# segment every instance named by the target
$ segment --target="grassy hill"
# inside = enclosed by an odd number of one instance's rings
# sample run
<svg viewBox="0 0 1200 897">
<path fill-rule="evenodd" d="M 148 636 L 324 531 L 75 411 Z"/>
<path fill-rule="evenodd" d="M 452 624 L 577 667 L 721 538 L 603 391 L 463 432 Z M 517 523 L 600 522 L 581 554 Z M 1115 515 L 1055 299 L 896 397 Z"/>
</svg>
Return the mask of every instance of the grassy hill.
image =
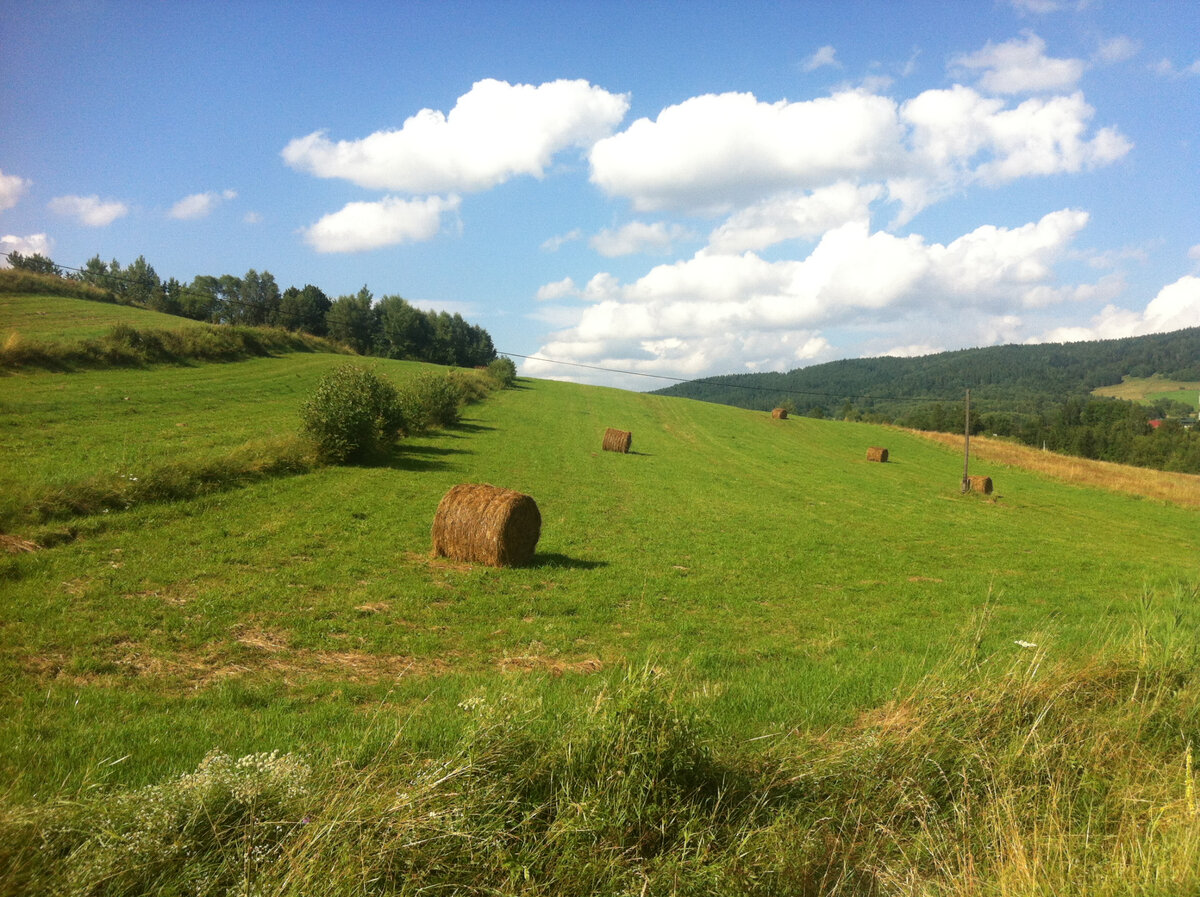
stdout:
<svg viewBox="0 0 1200 897">
<path fill-rule="evenodd" d="M 1125 377 L 1122 383 L 1093 390 L 1096 395 L 1148 403 L 1168 399 L 1188 405 L 1200 411 L 1200 381 L 1182 382 L 1157 376 L 1146 378 Z"/>
<path fill-rule="evenodd" d="M 744 766 L 720 766 L 714 791 L 739 808 L 743 857 L 769 842 L 808 864 L 814 855 L 795 846 L 828 822 L 777 829 L 816 784 L 804 770 L 822 768 L 821 783 L 857 781 L 855 769 L 901 770 L 901 754 L 871 754 L 899 732 L 911 747 L 917 731 L 893 715 L 921 683 L 956 670 L 997 677 L 1006 700 L 1072 708 L 1062 724 L 1146 698 L 1163 736 L 1134 765 L 1163 772 L 1199 734 L 1193 667 L 1179 664 L 1175 646 L 1196 644 L 1197 509 L 1092 487 L 993 462 L 972 470 L 995 478 L 994 496 L 960 495 L 961 455 L 954 449 L 902 431 L 846 422 L 784 419 L 724 405 L 529 379 L 467 408 L 460 427 L 404 442 L 386 465 L 287 469 L 177 501 L 137 500 L 93 512 L 72 511 L 68 496 L 101 483 L 161 477 L 164 470 L 274 452 L 295 435 L 299 405 L 340 356 L 295 353 L 232 364 L 24 373 L 0 378 L 0 517 L 9 533 L 49 547 L 0 557 L 0 769 L 7 801 L 18 808 L 149 786 L 206 766 L 205 757 L 291 751 L 327 773 L 341 813 L 356 814 L 443 764 L 493 770 L 479 782 L 507 781 L 490 762 L 516 763 L 560 730 L 578 735 L 552 768 L 594 737 L 599 713 L 616 757 L 660 757 L 636 775 L 669 776 L 671 795 L 694 793 L 721 744 Z M 662 864 L 676 847 L 603 847 L 610 872 L 547 872 L 566 830 L 551 828 L 513 844 L 523 823 L 496 808 L 496 865 L 473 885 L 497 893 L 555 893 L 624 888 L 661 893 L 827 893 L 808 865 L 778 880 L 732 865 L 706 886 Z M 534 565 L 504 571 L 430 559 L 429 530 L 439 498 L 458 482 L 488 482 L 532 494 L 544 517 Z M 1129 633 L 1139 634 L 1142 660 L 1124 658 L 1098 677 L 1035 680 L 1037 668 L 1100 657 Z M 786 754 L 766 791 L 788 808 L 759 818 L 737 789 Z M 588 790 L 571 792 L 588 844 L 609 844 L 599 813 Z M 1200 834 L 1180 809 L 1183 831 L 1145 873 L 1172 867 Z M 393 856 L 393 890 L 407 894 L 449 872 L 408 869 Z M 337 879 L 284 878 L 271 893 L 337 893 Z M 9 889 L 33 888 L 38 866 L 14 848 Z M 631 455 L 600 451 L 608 426 L 633 431 Z M 428 366 L 372 359 L 371 366 L 400 383 Z M 0 816 L 8 831 L 48 831 L 35 814 Z M 696 844 L 662 820 L 649 826 L 663 845 Z M 646 743 L 622 742 L 624 724 L 655 719 Z M 705 719 L 703 749 L 678 745 L 698 712 Z M 479 707 L 522 708 L 518 725 L 480 717 Z M 966 693 L 950 690 L 930 714 L 949 720 Z M 855 790 L 856 806 L 894 807 L 877 774 L 877 799 Z M 1153 661 L 1172 671 L 1167 693 L 1139 665 Z M 510 740 L 486 763 L 477 752 L 499 730 Z M 304 846 L 320 856 L 344 821 Z M 625 795 L 645 814 L 652 783 Z M 975 736 L 950 737 L 970 766 Z M 888 464 L 866 462 L 869 445 L 887 445 Z M 876 861 L 824 849 L 859 870 Z M 821 844 L 862 844 L 841 828 Z M 1027 757 L 1004 736 L 997 757 Z M 1053 742 L 1083 747 L 1093 736 L 1074 733 Z M 418 803 L 433 815 L 477 812 Z M 1036 739 L 1017 710 L 1012 731 Z M 708 797 L 687 812 L 717 814 Z M 665 697 L 645 677 L 671 682 Z M 926 752 L 911 767 L 931 772 Z M 532 807 L 550 800 L 543 782 Z"/>
</svg>

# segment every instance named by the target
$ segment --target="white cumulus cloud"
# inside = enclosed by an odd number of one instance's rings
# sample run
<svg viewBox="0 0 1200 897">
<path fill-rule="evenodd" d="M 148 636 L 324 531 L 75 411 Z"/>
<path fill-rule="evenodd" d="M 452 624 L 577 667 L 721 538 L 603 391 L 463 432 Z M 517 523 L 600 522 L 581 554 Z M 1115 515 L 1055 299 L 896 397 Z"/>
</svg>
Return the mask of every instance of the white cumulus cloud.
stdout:
<svg viewBox="0 0 1200 897">
<path fill-rule="evenodd" d="M 952 60 L 952 70 L 962 73 L 978 75 L 981 88 L 989 93 L 1004 94 L 1033 93 L 1074 89 L 1087 67 L 1082 60 L 1047 57 L 1045 41 L 1032 32 L 1025 32 L 1024 37 L 999 44 L 988 43 L 984 48 L 974 53 L 961 55 Z"/>
<path fill-rule="evenodd" d="M 207 217 L 222 201 L 231 201 L 237 197 L 236 191 L 229 190 L 219 192 L 211 191 L 189 195 L 175 203 L 168 213 L 170 218 L 182 220 L 192 220 Z"/>
<path fill-rule="evenodd" d="M 1072 290 L 1056 289 L 1054 266 L 1089 219 L 1085 212 L 1063 209 L 1016 228 L 982 226 L 947 244 L 929 243 L 916 234 L 905 237 L 871 231 L 866 221 L 852 221 L 826 232 L 805 259 L 769 261 L 752 252 L 737 254 L 701 250 L 689 259 L 657 266 L 634 282 L 624 283 L 608 274 L 597 275 L 581 293 L 591 302 L 573 326 L 555 333 L 537 355 L 639 371 L 679 371 L 692 376 L 732 369 L 781 369 L 824 357 L 832 350 L 824 331 L 831 327 L 879 326 L 889 322 L 913 330 L 901 345 L 913 345 L 930 332 L 926 322 L 932 315 L 981 341 L 1018 332 L 1017 311 L 1071 298 Z"/>
<path fill-rule="evenodd" d="M 401 129 L 380 131 L 358 140 L 332 142 L 322 130 L 290 141 L 281 153 L 291 167 L 323 178 L 343 178 L 364 187 L 418 194 L 478 191 L 488 189 L 520 174 L 541 178 L 556 153 L 571 147 L 585 148 L 606 135 L 622 120 L 629 106 L 628 96 L 610 93 L 583 80 L 559 80 L 535 86 L 487 79 L 476 82 L 448 114 L 425 108 L 405 121 Z"/>
<path fill-rule="evenodd" d="M 1200 326 L 1200 277 L 1187 275 L 1161 289 L 1141 312 L 1108 305 L 1086 326 L 1073 326 L 1054 329 L 1035 341 L 1042 342 L 1062 342 L 1130 337 Z"/>
<path fill-rule="evenodd" d="M 669 208 L 718 213 L 742 206 L 782 190 L 812 189 L 848 177 L 857 177 L 896 163 L 903 134 L 893 100 L 863 92 L 849 91 L 802 102 L 760 102 L 750 93 L 707 94 L 663 109 L 655 120 L 638 119 L 625 131 L 597 142 L 590 153 L 591 180 L 608 194 L 631 198 L 636 209 L 647 211 Z"/>
<path fill-rule="evenodd" d="M 10 267 L 10 262 L 6 256 L 11 253 L 19 253 L 25 256 L 39 254 L 45 257 L 51 257 L 53 246 L 53 240 L 44 233 L 23 236 L 5 235 L 0 238 L 0 268 Z"/>
<path fill-rule="evenodd" d="M 14 207 L 31 185 L 31 181 L 22 178 L 14 175 L 6 175 L 0 169 L 0 211 Z"/>
<path fill-rule="evenodd" d="M 373 202 L 351 202 L 337 212 L 325 216 L 304 231 L 305 241 L 320 253 L 337 253 L 356 252 L 409 242 L 429 240 L 440 231 L 444 214 L 456 212 L 461 204 L 458 196 L 406 200 L 390 196 Z"/>
<path fill-rule="evenodd" d="M 101 227 L 109 225 L 115 220 L 128 214 L 128 206 L 121 202 L 112 200 L 103 201 L 96 195 L 86 196 L 69 195 L 52 198 L 47 207 L 54 213 L 73 218 L 82 224 L 91 227 Z"/>
<path fill-rule="evenodd" d="M 601 256 L 614 257 L 643 253 L 662 253 L 669 252 L 673 244 L 679 241 L 692 238 L 693 234 L 684 226 L 660 221 L 651 223 L 634 221 L 615 229 L 604 229 L 590 239 L 589 243 Z"/>
<path fill-rule="evenodd" d="M 757 204 L 824 188 L 840 183 L 886 183 L 890 198 L 901 203 L 901 220 L 908 220 L 925 206 L 971 183 L 1001 184 L 1023 177 L 1075 172 L 1109 164 L 1125 155 L 1132 145 L 1115 127 L 1088 134 L 1094 111 L 1081 94 L 1030 98 L 1011 109 L 1002 98 L 986 97 L 971 87 L 960 86 L 926 91 L 902 104 L 864 91 L 847 91 L 808 101 L 767 103 L 743 92 L 700 96 L 663 109 L 655 119 L 639 118 L 624 131 L 597 142 L 590 153 L 591 181 L 610 195 L 628 198 L 638 211 L 671 210 L 706 216 L 744 212 Z"/>
</svg>

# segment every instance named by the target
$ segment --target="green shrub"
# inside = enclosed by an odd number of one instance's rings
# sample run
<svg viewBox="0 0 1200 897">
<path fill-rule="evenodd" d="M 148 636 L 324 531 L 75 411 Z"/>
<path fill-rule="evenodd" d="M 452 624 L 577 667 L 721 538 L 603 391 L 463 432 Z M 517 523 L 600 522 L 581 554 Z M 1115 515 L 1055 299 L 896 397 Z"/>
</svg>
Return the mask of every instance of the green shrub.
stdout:
<svg viewBox="0 0 1200 897">
<path fill-rule="evenodd" d="M 385 456 L 393 446 L 405 424 L 405 412 L 400 403 L 396 388 L 386 379 L 363 367 L 353 364 L 343 364 L 322 378 L 313 394 L 301 408 L 302 432 L 314 442 L 319 458 L 334 463 L 368 460 Z"/>
<path fill-rule="evenodd" d="M 413 433 L 423 432 L 434 428 L 455 425 L 459 420 L 459 408 L 465 399 L 461 383 L 447 374 L 428 372 L 417 375 L 400 388 L 399 400 L 406 428 Z"/>
<path fill-rule="evenodd" d="M 516 365 L 511 359 L 505 356 L 501 356 L 490 363 L 486 369 L 488 374 L 500 388 L 508 388 L 515 384 L 517 374 Z"/>
</svg>

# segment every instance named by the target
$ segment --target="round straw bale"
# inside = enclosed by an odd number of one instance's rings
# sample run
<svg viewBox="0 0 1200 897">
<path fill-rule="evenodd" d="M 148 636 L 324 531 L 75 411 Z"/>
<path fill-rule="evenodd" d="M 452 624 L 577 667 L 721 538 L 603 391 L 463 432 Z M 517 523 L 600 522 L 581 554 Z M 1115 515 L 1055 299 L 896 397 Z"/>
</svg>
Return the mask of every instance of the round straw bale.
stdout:
<svg viewBox="0 0 1200 897">
<path fill-rule="evenodd" d="M 541 516 L 534 498 L 518 492 L 485 484 L 460 484 L 451 488 L 440 501 L 432 528 L 432 549 L 434 557 L 447 557 L 453 560 L 497 566 L 517 566 L 531 563 L 540 536 Z"/>
<path fill-rule="evenodd" d="M 632 436 L 631 432 L 611 428 L 607 428 L 603 440 L 603 450 L 624 453 L 629 453 L 632 440 Z"/>
<path fill-rule="evenodd" d="M 991 494 L 993 490 L 993 484 L 991 478 L 987 476 L 968 476 L 969 490 L 985 494 Z"/>
<path fill-rule="evenodd" d="M 776 408 L 771 411 L 773 419 L 787 419 L 788 413 L 785 408 Z"/>
<path fill-rule="evenodd" d="M 881 447 L 869 447 L 867 451 L 867 460 L 877 462 L 887 462 L 889 453 L 887 448 Z"/>
</svg>

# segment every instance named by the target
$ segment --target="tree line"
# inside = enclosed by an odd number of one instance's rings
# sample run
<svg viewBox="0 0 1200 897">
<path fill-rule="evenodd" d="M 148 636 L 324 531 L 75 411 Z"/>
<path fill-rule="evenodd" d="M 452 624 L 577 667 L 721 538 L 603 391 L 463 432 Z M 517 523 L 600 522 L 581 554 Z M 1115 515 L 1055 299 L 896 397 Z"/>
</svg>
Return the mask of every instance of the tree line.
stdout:
<svg viewBox="0 0 1200 897">
<path fill-rule="evenodd" d="M 143 255 L 124 267 L 116 258 L 106 263 L 97 254 L 76 271 L 66 270 L 39 254 L 11 253 L 8 260 L 15 268 L 90 284 L 108 292 L 116 303 L 139 306 L 163 313 L 211 323 L 279 327 L 326 338 L 344 344 L 360 354 L 468 367 L 487 365 L 498 357 L 490 334 L 480 326 L 468 323 L 460 314 L 420 310 L 398 295 L 384 295 L 377 300 L 365 284 L 356 294 L 331 298 L 316 285 L 281 289 L 271 272 L 251 269 L 244 275 L 199 275 L 186 285 L 173 277 L 163 280 Z"/>
</svg>

